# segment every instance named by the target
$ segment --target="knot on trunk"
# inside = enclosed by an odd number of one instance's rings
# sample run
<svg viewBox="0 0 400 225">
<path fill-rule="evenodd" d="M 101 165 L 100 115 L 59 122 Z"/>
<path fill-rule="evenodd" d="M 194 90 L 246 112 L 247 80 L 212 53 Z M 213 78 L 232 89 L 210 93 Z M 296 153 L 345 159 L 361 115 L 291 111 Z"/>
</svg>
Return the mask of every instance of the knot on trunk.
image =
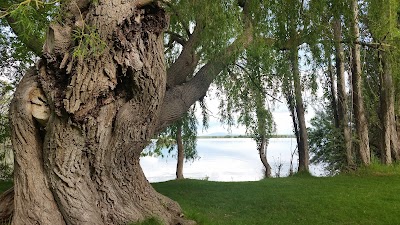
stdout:
<svg viewBox="0 0 400 225">
<path fill-rule="evenodd" d="M 45 126 L 50 116 L 50 110 L 48 106 L 46 98 L 42 90 L 38 88 L 34 88 L 30 93 L 29 95 L 30 107 L 32 116 L 38 121 L 40 125 Z"/>
</svg>

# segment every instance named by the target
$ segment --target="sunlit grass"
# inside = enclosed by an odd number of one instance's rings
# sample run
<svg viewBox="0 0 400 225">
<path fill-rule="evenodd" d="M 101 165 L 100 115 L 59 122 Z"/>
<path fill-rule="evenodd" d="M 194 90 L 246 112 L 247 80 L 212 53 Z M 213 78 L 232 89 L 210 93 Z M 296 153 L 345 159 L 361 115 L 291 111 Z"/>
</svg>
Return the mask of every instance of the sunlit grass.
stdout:
<svg viewBox="0 0 400 225">
<path fill-rule="evenodd" d="M 254 182 L 227 183 L 193 180 L 174 181 L 152 184 L 158 191 L 179 202 L 188 217 L 196 220 L 201 224 L 239 224 L 247 225 L 256 224 L 400 224 L 400 176 L 396 175 L 378 176 L 360 176 L 344 175 L 326 178 L 317 178 L 309 176 L 303 175 L 288 178 L 270 179 Z"/>
<path fill-rule="evenodd" d="M 371 164 L 367 167 L 362 167 L 357 169 L 359 170 L 351 172 L 348 174 L 359 176 L 392 176 L 399 175 L 400 173 L 400 164 L 398 163 L 394 163 L 391 165 L 383 165 L 380 163 L 375 159 L 373 159 Z"/>
</svg>

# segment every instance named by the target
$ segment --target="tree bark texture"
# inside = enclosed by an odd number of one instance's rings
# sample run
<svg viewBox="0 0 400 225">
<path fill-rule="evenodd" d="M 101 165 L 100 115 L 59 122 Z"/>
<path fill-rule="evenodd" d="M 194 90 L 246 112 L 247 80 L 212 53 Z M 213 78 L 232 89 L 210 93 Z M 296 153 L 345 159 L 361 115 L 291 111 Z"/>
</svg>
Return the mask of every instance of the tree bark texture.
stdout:
<svg viewBox="0 0 400 225">
<path fill-rule="evenodd" d="M 181 53 L 176 61 L 168 68 L 167 73 L 167 88 L 173 87 L 177 85 L 180 85 L 186 82 L 193 74 L 199 62 L 200 58 L 195 52 L 197 43 L 199 40 L 200 33 L 202 32 L 201 25 L 197 24 L 194 29 L 193 33 L 189 37 L 189 39 L 183 43 L 183 48 Z"/>
<path fill-rule="evenodd" d="M 298 62 L 298 50 L 297 46 L 290 50 L 290 58 L 292 66 L 293 79 L 295 99 L 296 111 L 298 123 L 299 133 L 299 140 L 300 142 L 298 147 L 299 153 L 299 166 L 298 171 L 309 171 L 309 154 L 308 135 L 306 127 L 305 118 L 305 112 L 303 100 L 302 96 L 302 92 L 299 67 Z"/>
<path fill-rule="evenodd" d="M 37 91 L 39 87 L 37 71 L 32 69 L 28 71 L 17 87 L 10 108 L 10 117 L 12 132 L 12 142 L 14 150 L 15 161 L 14 168 L 14 205 L 13 224 L 65 224 L 64 220 L 51 191 L 43 160 L 43 130 L 40 129 L 39 123 L 34 120 L 32 113 L 33 104 L 31 100 L 32 94 Z"/>
<path fill-rule="evenodd" d="M 182 137 L 182 125 L 178 125 L 177 134 L 176 132 L 177 150 L 178 154 L 177 155 L 177 162 L 176 175 L 176 179 L 184 179 L 183 172 L 183 165 L 185 156 L 184 155 L 184 149 Z"/>
<path fill-rule="evenodd" d="M 344 142 L 344 146 L 346 154 L 346 158 L 347 166 L 354 167 L 351 133 L 349 125 L 349 119 L 348 104 L 346 88 L 346 81 L 344 71 L 345 71 L 344 64 L 344 51 L 342 43 L 342 34 L 341 23 L 340 18 L 336 18 L 333 23 L 334 38 L 335 44 L 335 60 L 336 64 L 337 86 L 337 91 L 338 99 L 337 103 L 338 109 L 338 116 L 339 126 L 342 131 Z"/>
<path fill-rule="evenodd" d="M 368 127 L 367 120 L 365 115 L 365 111 L 363 95 L 362 90 L 362 81 L 361 74 L 362 76 L 360 57 L 360 48 L 359 41 L 360 37 L 358 21 L 358 0 L 352 0 L 351 5 L 352 12 L 351 31 L 352 35 L 354 38 L 354 45 L 352 49 L 352 80 L 353 102 L 353 110 L 358 140 L 357 146 L 359 155 L 361 160 L 362 164 L 369 165 L 371 160 L 369 144 Z"/>
<path fill-rule="evenodd" d="M 385 51 L 380 51 L 381 69 L 380 79 L 381 85 L 380 95 L 381 101 L 381 118 L 383 127 L 382 138 L 382 148 L 381 159 L 384 164 L 391 164 L 392 160 L 399 160 L 399 147 L 396 124 L 394 104 L 395 104 L 393 80 L 391 72 L 390 63 Z"/>
<path fill-rule="evenodd" d="M 36 67 L 28 71 L 17 88 L 11 105 L 10 114 L 12 129 L 12 139 L 15 155 L 13 225 L 26 224 L 123 224 L 140 221 L 155 216 L 166 224 L 192 224 L 184 219 L 181 208 L 177 203 L 155 191 L 145 177 L 139 163 L 140 153 L 154 135 L 181 117 L 195 101 L 204 95 L 217 74 L 252 42 L 252 29 L 249 25 L 230 46 L 204 65 L 192 80 L 166 89 L 167 75 L 164 59 L 163 32 L 168 25 L 168 16 L 158 4 L 151 1 L 100 0 L 95 4 L 88 0 L 62 1 L 62 23 L 52 23 L 49 28 L 42 56 Z M 105 45 L 105 51 L 74 57 L 72 53 L 79 46 L 93 51 L 93 46 L 82 44 L 85 37 L 73 39 L 72 34 L 82 30 L 89 36 L 97 36 Z M 181 78 L 185 75 L 175 74 Z"/>
</svg>

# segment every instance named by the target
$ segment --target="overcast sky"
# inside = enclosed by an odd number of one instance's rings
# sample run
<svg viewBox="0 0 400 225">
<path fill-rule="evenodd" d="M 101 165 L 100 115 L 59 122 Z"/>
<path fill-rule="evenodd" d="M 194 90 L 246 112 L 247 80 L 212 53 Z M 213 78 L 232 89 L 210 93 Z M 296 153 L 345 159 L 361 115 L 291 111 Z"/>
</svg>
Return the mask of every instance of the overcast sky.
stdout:
<svg viewBox="0 0 400 225">
<path fill-rule="evenodd" d="M 217 134 L 224 133 L 228 133 L 228 126 L 224 125 L 219 122 L 218 111 L 219 100 L 214 97 L 212 91 L 208 93 L 206 99 L 205 97 L 207 107 L 210 112 L 209 123 L 209 127 L 207 130 L 203 131 L 201 124 L 201 116 L 200 109 L 196 114 L 199 119 L 198 136 Z M 273 112 L 273 117 L 276 124 L 276 134 L 293 135 L 293 126 L 291 117 L 287 107 L 285 103 L 281 103 L 277 102 L 274 107 Z M 242 126 L 238 127 L 234 125 L 231 129 L 231 134 L 238 135 L 245 134 L 245 128 Z M 310 119 L 315 115 L 313 107 L 307 107 L 306 120 L 307 126 L 309 126 Z"/>
</svg>

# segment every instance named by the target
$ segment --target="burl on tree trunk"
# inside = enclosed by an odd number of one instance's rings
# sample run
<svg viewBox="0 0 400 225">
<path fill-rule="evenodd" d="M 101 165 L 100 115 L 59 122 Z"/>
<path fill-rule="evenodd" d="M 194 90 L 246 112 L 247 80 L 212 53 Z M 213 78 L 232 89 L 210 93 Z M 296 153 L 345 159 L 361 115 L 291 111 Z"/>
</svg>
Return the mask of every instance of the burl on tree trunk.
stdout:
<svg viewBox="0 0 400 225">
<path fill-rule="evenodd" d="M 180 206 L 175 202 L 156 192 L 145 178 L 139 163 L 140 153 L 153 135 L 179 117 L 191 104 L 185 105 L 176 112 L 168 108 L 164 98 L 166 94 L 166 71 L 163 52 L 163 32 L 168 24 L 168 19 L 164 11 L 155 3 L 142 6 L 149 1 L 100 0 L 97 4 L 92 4 L 88 1 L 71 1 L 62 5 L 62 23 L 53 23 L 49 29 L 42 59 L 38 62 L 37 67 L 29 70 L 17 88 L 10 110 L 10 116 L 12 127 L 12 140 L 15 152 L 14 192 L 10 192 L 9 196 L 14 195 L 14 208 L 7 212 L 5 207 L 0 212 L 13 216 L 12 224 L 122 224 L 139 221 L 149 217 L 156 217 L 168 224 L 185 224 L 193 222 L 184 220 Z M 105 47 L 104 51 L 94 49 L 94 45 L 85 45 L 84 39 L 72 40 L 72 32 L 82 30 L 93 37 L 97 35 Z M 72 53 L 78 44 L 90 53 L 74 57 Z"/>
</svg>

